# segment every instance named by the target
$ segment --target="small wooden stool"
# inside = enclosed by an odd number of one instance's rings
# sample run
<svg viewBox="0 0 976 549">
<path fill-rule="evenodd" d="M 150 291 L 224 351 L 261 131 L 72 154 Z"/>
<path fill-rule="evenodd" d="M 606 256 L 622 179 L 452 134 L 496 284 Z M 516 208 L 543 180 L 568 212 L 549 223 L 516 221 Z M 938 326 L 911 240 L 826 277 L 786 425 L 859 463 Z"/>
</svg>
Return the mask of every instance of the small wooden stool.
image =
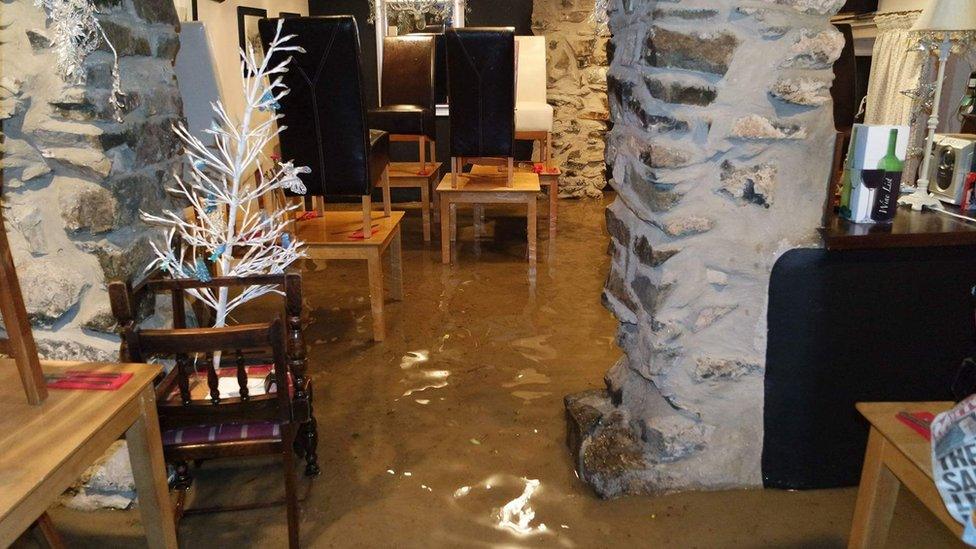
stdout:
<svg viewBox="0 0 976 549">
<path fill-rule="evenodd" d="M 930 442 L 896 418 L 900 411 L 914 412 L 925 411 L 937 414 L 953 407 L 952 402 L 878 402 L 874 403 L 857 403 L 856 408 L 867 420 L 871 426 L 848 545 L 852 549 L 884 547 L 900 487 L 904 486 L 918 498 L 930 511 L 959 538 L 964 528 L 949 514 L 934 482 L 932 474 Z"/>
<path fill-rule="evenodd" d="M 423 232 L 424 242 L 431 242 L 431 196 L 440 178 L 441 163 L 437 162 L 426 163 L 426 172 L 422 164 L 413 162 L 390 162 L 388 184 L 392 188 L 415 188 L 420 190 L 420 201 L 419 206 L 422 210 Z M 409 207 L 402 204 L 399 207 Z"/>
<path fill-rule="evenodd" d="M 353 234 L 362 230 L 363 218 L 361 213 L 354 211 L 324 211 L 319 217 L 295 222 L 296 237 L 305 243 L 307 258 L 315 260 L 365 260 L 367 264 L 373 326 L 373 340 L 382 342 L 386 336 L 386 324 L 384 294 L 384 273 L 382 257 L 387 250 L 391 269 L 390 291 L 392 299 L 399 301 L 403 295 L 401 238 L 400 223 L 404 215 L 403 211 L 393 211 L 388 217 L 376 212 L 372 214 L 372 234 L 360 239 Z"/>
<path fill-rule="evenodd" d="M 535 265 L 537 260 L 536 242 L 537 238 L 536 199 L 541 190 L 538 174 L 523 172 L 514 172 L 512 184 L 507 186 L 507 173 L 500 173 L 493 168 L 486 168 L 491 172 L 486 172 L 483 167 L 475 166 L 471 173 L 457 174 L 457 186 L 452 185 L 452 174 L 445 174 L 437 188 L 440 202 L 442 263 L 450 264 L 452 255 L 451 245 L 456 238 L 457 226 L 456 215 L 452 215 L 452 206 L 456 204 L 471 204 L 477 207 L 488 204 L 525 203 L 527 208 L 528 260 L 531 265 Z M 476 222 L 479 214 L 476 210 Z"/>
</svg>

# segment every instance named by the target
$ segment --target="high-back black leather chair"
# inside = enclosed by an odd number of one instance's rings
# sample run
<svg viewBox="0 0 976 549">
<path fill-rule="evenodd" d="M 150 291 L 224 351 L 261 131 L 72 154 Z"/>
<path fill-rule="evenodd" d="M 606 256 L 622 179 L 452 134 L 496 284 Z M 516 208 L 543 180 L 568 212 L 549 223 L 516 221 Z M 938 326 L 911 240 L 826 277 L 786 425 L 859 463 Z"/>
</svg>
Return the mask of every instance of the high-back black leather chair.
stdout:
<svg viewBox="0 0 976 549">
<path fill-rule="evenodd" d="M 434 38 L 435 46 L 434 93 L 434 97 L 435 105 L 448 103 L 447 86 L 447 66 L 446 49 L 443 26 L 428 25 L 422 32 L 410 33 L 410 35 L 429 36 Z"/>
<path fill-rule="evenodd" d="M 281 76 L 291 92 L 281 99 L 278 111 L 283 117 L 278 123 L 288 127 L 279 135 L 282 157 L 293 160 L 296 166 L 308 166 L 312 172 L 303 178 L 309 195 L 330 198 L 361 196 L 366 211 L 375 185 L 383 184 L 385 213 L 389 215 L 388 185 L 389 135 L 381 131 L 371 131 L 368 126 L 363 92 L 360 45 L 357 24 L 352 16 L 285 18 L 282 33 L 297 35 L 289 44 L 301 46 L 306 52 L 283 52 L 279 55 L 293 55 L 288 72 Z M 264 19 L 258 23 L 265 49 L 274 38 L 279 19 Z"/>
<path fill-rule="evenodd" d="M 463 166 L 464 158 L 498 158 L 507 159 L 509 170 L 508 180 L 511 185 L 513 170 L 515 115 L 515 41 L 513 28 L 461 28 L 447 30 L 445 34 L 448 63 L 452 172 L 456 176 Z"/>
<path fill-rule="evenodd" d="M 389 132 L 392 141 L 417 141 L 419 145 L 419 157 L 423 171 L 427 173 L 427 143 L 430 143 L 431 161 L 435 161 L 435 144 L 436 140 L 435 119 L 435 39 L 433 35 L 406 35 L 398 37 L 388 37 L 384 38 L 381 92 L 381 106 L 369 111 L 369 127 Z"/>
</svg>

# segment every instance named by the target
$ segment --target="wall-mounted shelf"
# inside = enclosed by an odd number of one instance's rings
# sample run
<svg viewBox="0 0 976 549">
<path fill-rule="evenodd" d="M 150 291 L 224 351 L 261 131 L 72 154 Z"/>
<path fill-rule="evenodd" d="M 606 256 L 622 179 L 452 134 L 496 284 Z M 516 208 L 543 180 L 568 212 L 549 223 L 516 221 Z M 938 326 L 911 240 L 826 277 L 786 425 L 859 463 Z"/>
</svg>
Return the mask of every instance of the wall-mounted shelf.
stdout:
<svg viewBox="0 0 976 549">
<path fill-rule="evenodd" d="M 952 246 L 976 246 L 976 224 L 931 211 L 916 212 L 906 207 L 900 207 L 892 224 L 888 225 L 854 224 L 834 214 L 829 214 L 825 227 L 819 229 L 827 250 L 867 249 Z M 957 212 L 959 210 L 948 207 L 949 211 Z"/>
</svg>

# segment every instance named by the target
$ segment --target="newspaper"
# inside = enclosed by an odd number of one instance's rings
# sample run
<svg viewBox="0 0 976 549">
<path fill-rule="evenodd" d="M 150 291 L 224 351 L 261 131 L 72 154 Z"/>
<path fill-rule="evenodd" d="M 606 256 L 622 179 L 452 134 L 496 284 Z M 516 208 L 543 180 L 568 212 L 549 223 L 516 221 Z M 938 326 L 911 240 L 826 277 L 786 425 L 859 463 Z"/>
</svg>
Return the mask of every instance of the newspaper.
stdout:
<svg viewBox="0 0 976 549">
<path fill-rule="evenodd" d="M 976 547 L 976 526 L 973 522 L 973 514 L 976 509 L 976 393 L 962 401 L 953 408 L 936 416 L 931 425 L 933 478 L 951 516 L 965 527 L 962 540 L 968 545 Z"/>
</svg>

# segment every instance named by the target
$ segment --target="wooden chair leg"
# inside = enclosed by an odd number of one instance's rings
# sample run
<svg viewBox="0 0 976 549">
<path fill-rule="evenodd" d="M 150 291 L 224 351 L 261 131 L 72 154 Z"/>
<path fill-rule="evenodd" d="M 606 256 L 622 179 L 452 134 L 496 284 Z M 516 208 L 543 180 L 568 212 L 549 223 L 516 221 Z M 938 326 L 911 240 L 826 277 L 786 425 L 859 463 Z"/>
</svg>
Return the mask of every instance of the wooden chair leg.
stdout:
<svg viewBox="0 0 976 549">
<path fill-rule="evenodd" d="M 389 175 L 389 166 L 388 164 L 381 176 L 383 188 L 382 187 L 383 203 L 384 217 L 391 218 L 391 189 Z"/>
<path fill-rule="evenodd" d="M 430 159 L 432 164 L 436 164 L 436 142 L 432 140 L 429 140 L 428 143 L 429 143 L 430 151 Z M 433 165 L 432 168 L 433 170 Z"/>
<path fill-rule="evenodd" d="M 426 144 L 426 137 L 422 135 L 419 139 L 419 157 L 421 168 L 422 173 L 427 174 Z"/>
<path fill-rule="evenodd" d="M 305 425 L 303 441 L 304 456 L 306 461 L 305 475 L 309 477 L 319 475 L 321 471 L 318 462 L 317 449 L 318 441 L 317 422 L 313 415 Z"/>
<path fill-rule="evenodd" d="M 299 513 L 296 475 L 295 470 L 295 457 L 292 446 L 294 441 L 296 428 L 292 423 L 284 427 L 287 432 L 284 438 L 282 452 L 285 486 L 287 522 L 288 526 L 288 545 L 290 549 L 299 549 Z"/>
<path fill-rule="evenodd" d="M 510 157 L 507 160 L 507 179 L 506 186 L 511 187 L 514 185 L 514 158 Z"/>
<path fill-rule="evenodd" d="M 66 547 L 59 533 L 55 527 L 48 513 L 44 512 L 34 523 L 45 542 L 51 549 L 63 549 Z"/>
<path fill-rule="evenodd" d="M 372 234 L 371 228 L 372 222 L 372 218 L 371 207 L 372 209 L 371 198 L 369 195 L 364 195 L 362 199 L 363 227 L 363 239 L 366 240 L 370 238 Z"/>
<path fill-rule="evenodd" d="M 458 157 L 451 157 L 451 187 L 455 189 L 457 188 L 458 176 L 460 169 L 458 165 L 460 160 Z"/>
</svg>

